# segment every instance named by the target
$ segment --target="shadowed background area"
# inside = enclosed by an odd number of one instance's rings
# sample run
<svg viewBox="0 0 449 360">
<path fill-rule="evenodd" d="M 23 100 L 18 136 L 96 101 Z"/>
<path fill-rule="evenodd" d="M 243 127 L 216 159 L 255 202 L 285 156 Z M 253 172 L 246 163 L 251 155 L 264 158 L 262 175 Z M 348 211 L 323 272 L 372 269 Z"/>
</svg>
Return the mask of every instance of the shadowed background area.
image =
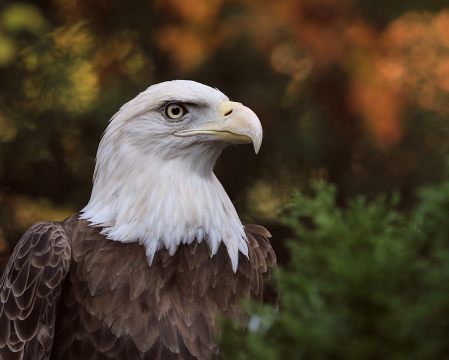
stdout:
<svg viewBox="0 0 449 360">
<path fill-rule="evenodd" d="M 99 0 L 38 0 L 18 2 L 5 0 L 0 6 L 0 248 L 3 266 L 14 246 L 28 227 L 38 220 L 61 220 L 84 207 L 89 199 L 97 146 L 109 119 L 125 103 L 152 84 L 173 79 L 192 79 L 220 89 L 232 99 L 243 103 L 258 114 L 264 129 L 264 141 L 259 155 L 255 156 L 251 146 L 229 147 L 220 158 L 215 172 L 235 204 L 243 223 L 256 223 L 266 226 L 274 234 L 273 245 L 282 264 L 289 258 L 282 242 L 290 233 L 276 221 L 294 188 L 308 192 L 309 178 L 322 178 L 336 184 L 339 190 L 338 203 L 343 205 L 348 197 L 363 193 L 369 200 L 382 192 L 399 191 L 402 197 L 401 207 L 406 209 L 414 204 L 415 187 L 440 181 L 449 147 L 448 132 L 449 106 L 449 8 L 444 0 L 418 1 L 321 0 L 135 0 L 129 1 Z"/>
</svg>

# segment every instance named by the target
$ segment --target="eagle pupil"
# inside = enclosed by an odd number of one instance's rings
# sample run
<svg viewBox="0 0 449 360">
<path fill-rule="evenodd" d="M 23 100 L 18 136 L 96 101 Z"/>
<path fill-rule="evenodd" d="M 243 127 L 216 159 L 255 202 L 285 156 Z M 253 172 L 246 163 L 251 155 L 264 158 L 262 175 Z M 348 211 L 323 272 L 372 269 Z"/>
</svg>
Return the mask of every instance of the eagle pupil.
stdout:
<svg viewBox="0 0 449 360">
<path fill-rule="evenodd" d="M 175 104 L 171 104 L 167 106 L 165 110 L 167 116 L 173 119 L 178 119 L 182 117 L 185 113 L 186 112 L 183 106 Z"/>
</svg>

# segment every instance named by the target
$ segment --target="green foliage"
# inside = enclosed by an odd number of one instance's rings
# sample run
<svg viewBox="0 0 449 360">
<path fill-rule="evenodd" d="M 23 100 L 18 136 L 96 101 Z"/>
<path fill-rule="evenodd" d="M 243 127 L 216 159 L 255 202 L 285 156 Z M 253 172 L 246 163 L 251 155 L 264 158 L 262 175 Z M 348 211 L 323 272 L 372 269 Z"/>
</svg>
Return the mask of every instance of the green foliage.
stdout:
<svg viewBox="0 0 449 360">
<path fill-rule="evenodd" d="M 293 230 L 296 240 L 290 242 L 291 261 L 289 267 L 280 269 L 281 293 L 280 311 L 278 315 L 270 308 L 252 304 L 246 305 L 250 315 L 248 323 L 244 325 L 227 322 L 224 327 L 223 346 L 229 359 L 432 359 L 446 359 L 449 349 L 449 224 L 449 182 L 420 191 L 420 203 L 409 216 L 397 210 L 398 195 L 387 199 L 381 196 L 369 203 L 361 196 L 350 202 L 344 210 L 335 203 L 336 187 L 320 181 L 312 184 L 316 193 L 313 198 L 296 192 L 282 221 Z"/>
</svg>

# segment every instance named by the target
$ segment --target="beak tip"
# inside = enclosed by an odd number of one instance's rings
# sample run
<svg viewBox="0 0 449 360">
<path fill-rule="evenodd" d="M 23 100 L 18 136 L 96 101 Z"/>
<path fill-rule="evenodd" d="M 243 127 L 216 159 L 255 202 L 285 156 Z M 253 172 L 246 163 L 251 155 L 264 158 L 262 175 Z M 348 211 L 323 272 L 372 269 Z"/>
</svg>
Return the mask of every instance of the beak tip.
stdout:
<svg viewBox="0 0 449 360">
<path fill-rule="evenodd" d="M 263 141 L 259 140 L 261 141 L 255 141 L 253 142 L 255 153 L 258 154 L 261 147 L 261 142 Z"/>
</svg>

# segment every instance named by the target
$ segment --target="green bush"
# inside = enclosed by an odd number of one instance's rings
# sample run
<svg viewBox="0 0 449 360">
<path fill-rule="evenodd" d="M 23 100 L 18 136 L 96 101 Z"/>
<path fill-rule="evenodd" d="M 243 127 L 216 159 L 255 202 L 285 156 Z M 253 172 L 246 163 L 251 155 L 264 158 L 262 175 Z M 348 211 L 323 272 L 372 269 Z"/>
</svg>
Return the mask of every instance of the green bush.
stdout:
<svg viewBox="0 0 449 360">
<path fill-rule="evenodd" d="M 406 214 L 398 210 L 398 196 L 378 197 L 376 201 L 368 203 L 361 196 L 350 202 L 344 210 L 335 203 L 336 191 L 335 186 L 319 181 L 312 184 L 316 194 L 313 198 L 296 192 L 282 221 L 292 229 L 296 239 L 289 244 L 291 260 L 288 268 L 280 269 L 281 297 L 279 312 L 256 304 L 245 304 L 250 315 L 247 324 L 224 322 L 222 343 L 227 359 L 264 359 L 268 360 L 309 359 L 449 359 L 449 182 L 419 191 L 420 202 L 413 212 Z"/>
</svg>

